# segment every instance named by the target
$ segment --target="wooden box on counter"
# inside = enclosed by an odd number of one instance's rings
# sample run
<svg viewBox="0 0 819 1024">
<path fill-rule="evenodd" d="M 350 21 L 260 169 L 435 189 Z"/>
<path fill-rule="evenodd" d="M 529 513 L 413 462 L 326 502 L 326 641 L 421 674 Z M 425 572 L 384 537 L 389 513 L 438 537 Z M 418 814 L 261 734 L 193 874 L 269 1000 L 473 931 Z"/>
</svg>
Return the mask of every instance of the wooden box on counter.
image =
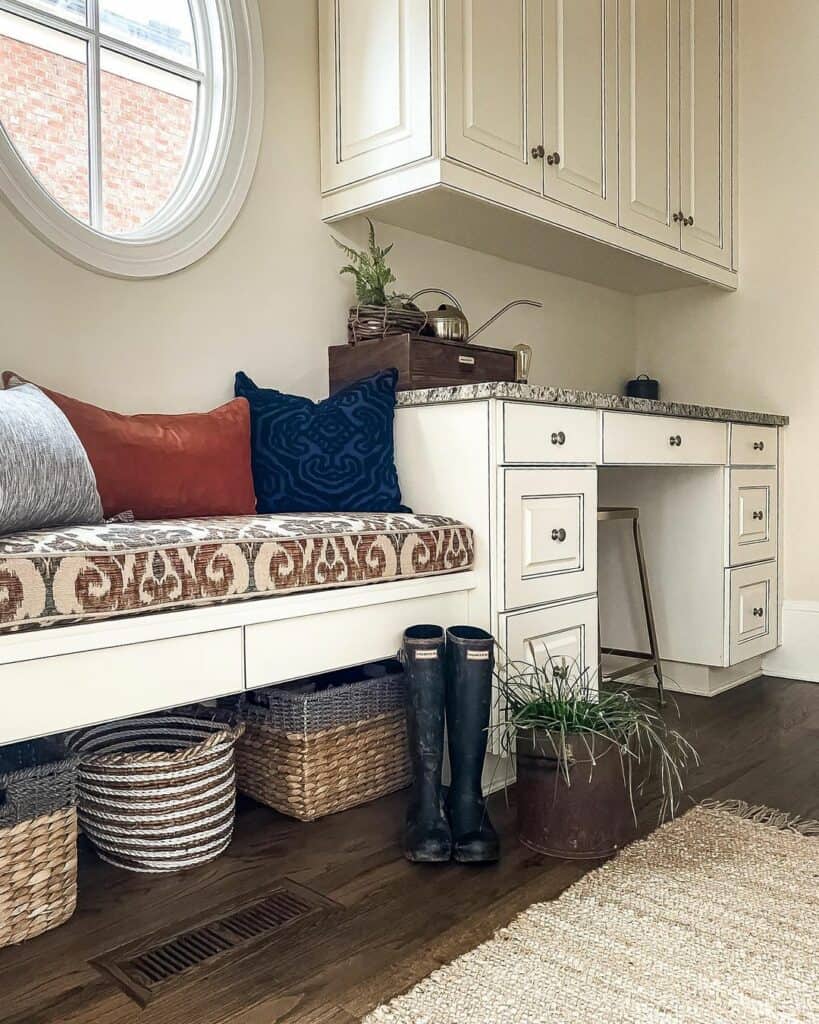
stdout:
<svg viewBox="0 0 819 1024">
<path fill-rule="evenodd" d="M 399 371 L 397 390 L 405 390 L 499 381 L 514 381 L 516 376 L 516 359 L 515 352 L 475 345 L 446 342 L 433 338 L 407 334 L 388 336 L 382 339 L 329 347 L 329 391 L 331 395 L 346 385 L 383 369 L 394 367 Z"/>
</svg>

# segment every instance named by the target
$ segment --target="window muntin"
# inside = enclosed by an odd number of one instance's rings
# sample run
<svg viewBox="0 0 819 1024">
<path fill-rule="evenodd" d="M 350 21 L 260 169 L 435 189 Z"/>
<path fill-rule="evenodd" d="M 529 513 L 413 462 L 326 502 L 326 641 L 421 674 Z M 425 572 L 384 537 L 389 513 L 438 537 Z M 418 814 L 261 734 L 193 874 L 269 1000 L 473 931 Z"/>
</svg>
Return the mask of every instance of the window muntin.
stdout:
<svg viewBox="0 0 819 1024">
<path fill-rule="evenodd" d="M 196 23 L 188 0 L 141 0 L 135 17 L 133 0 L 100 0 L 86 6 L 83 0 L 0 0 L 0 125 L 35 179 L 66 212 L 99 233 L 117 237 L 140 236 L 171 208 L 193 154 L 197 129 L 205 131 L 198 96 L 207 78 L 197 61 Z M 33 82 L 28 80 L 26 62 L 38 70 Z M 4 50 L 16 58 L 14 63 L 1 60 Z"/>
</svg>

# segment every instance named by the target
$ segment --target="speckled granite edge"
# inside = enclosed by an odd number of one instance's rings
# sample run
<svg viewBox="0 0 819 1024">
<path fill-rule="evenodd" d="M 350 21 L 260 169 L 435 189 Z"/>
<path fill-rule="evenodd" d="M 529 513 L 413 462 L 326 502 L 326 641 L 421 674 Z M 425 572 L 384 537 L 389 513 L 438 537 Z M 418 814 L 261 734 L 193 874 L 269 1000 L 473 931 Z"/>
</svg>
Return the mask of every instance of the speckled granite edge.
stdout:
<svg viewBox="0 0 819 1024">
<path fill-rule="evenodd" d="M 400 392 L 397 397 L 398 407 L 497 398 L 536 402 L 545 404 L 641 413 L 771 426 L 786 426 L 789 421 L 788 416 L 675 402 L 653 401 L 616 395 L 554 387 L 500 382 L 492 382 L 415 390 Z"/>
</svg>

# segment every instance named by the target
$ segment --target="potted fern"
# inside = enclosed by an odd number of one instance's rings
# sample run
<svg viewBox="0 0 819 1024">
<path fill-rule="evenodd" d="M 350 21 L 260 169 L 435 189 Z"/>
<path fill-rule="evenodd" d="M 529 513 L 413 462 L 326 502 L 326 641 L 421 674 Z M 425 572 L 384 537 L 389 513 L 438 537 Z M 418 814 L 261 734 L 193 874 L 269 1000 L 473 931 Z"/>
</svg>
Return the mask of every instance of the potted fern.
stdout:
<svg viewBox="0 0 819 1024">
<path fill-rule="evenodd" d="M 357 304 L 348 311 L 348 333 L 350 342 L 380 338 L 391 334 L 418 333 L 426 322 L 426 315 L 406 302 L 406 296 L 387 289 L 397 281 L 386 259 L 393 247 L 392 243 L 384 248 L 377 245 L 373 222 L 367 217 L 369 228 L 367 249 L 359 251 L 332 237 L 335 244 L 347 255 L 349 262 L 340 269 L 340 274 L 354 276 Z"/>
<path fill-rule="evenodd" d="M 532 651 L 532 662 L 515 662 L 499 658 L 496 672 L 503 711 L 501 733 L 503 750 L 518 761 L 516 790 L 519 840 L 536 852 L 573 859 L 589 859 L 609 856 L 635 837 L 637 825 L 635 798 L 652 779 L 660 784 L 659 820 L 675 815 L 684 789 L 684 772 L 689 763 L 698 763 L 696 751 L 680 733 L 668 725 L 656 708 L 624 687 L 598 690 L 591 673 L 564 659 L 537 664 Z"/>
</svg>

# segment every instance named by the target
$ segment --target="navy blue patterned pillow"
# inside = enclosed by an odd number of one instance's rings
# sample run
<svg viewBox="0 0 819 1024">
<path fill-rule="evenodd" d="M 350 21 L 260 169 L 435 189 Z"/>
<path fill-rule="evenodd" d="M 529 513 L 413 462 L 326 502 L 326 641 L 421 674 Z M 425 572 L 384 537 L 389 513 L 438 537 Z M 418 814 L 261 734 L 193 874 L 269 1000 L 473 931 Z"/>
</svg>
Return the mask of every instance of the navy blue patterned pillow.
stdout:
<svg viewBox="0 0 819 1024">
<path fill-rule="evenodd" d="M 404 512 L 394 460 L 393 427 L 397 371 L 390 368 L 355 383 L 320 402 L 259 387 L 243 372 L 236 373 L 235 394 L 249 402 L 251 421 L 251 452 L 258 511 L 262 513 L 297 512 Z"/>
</svg>

